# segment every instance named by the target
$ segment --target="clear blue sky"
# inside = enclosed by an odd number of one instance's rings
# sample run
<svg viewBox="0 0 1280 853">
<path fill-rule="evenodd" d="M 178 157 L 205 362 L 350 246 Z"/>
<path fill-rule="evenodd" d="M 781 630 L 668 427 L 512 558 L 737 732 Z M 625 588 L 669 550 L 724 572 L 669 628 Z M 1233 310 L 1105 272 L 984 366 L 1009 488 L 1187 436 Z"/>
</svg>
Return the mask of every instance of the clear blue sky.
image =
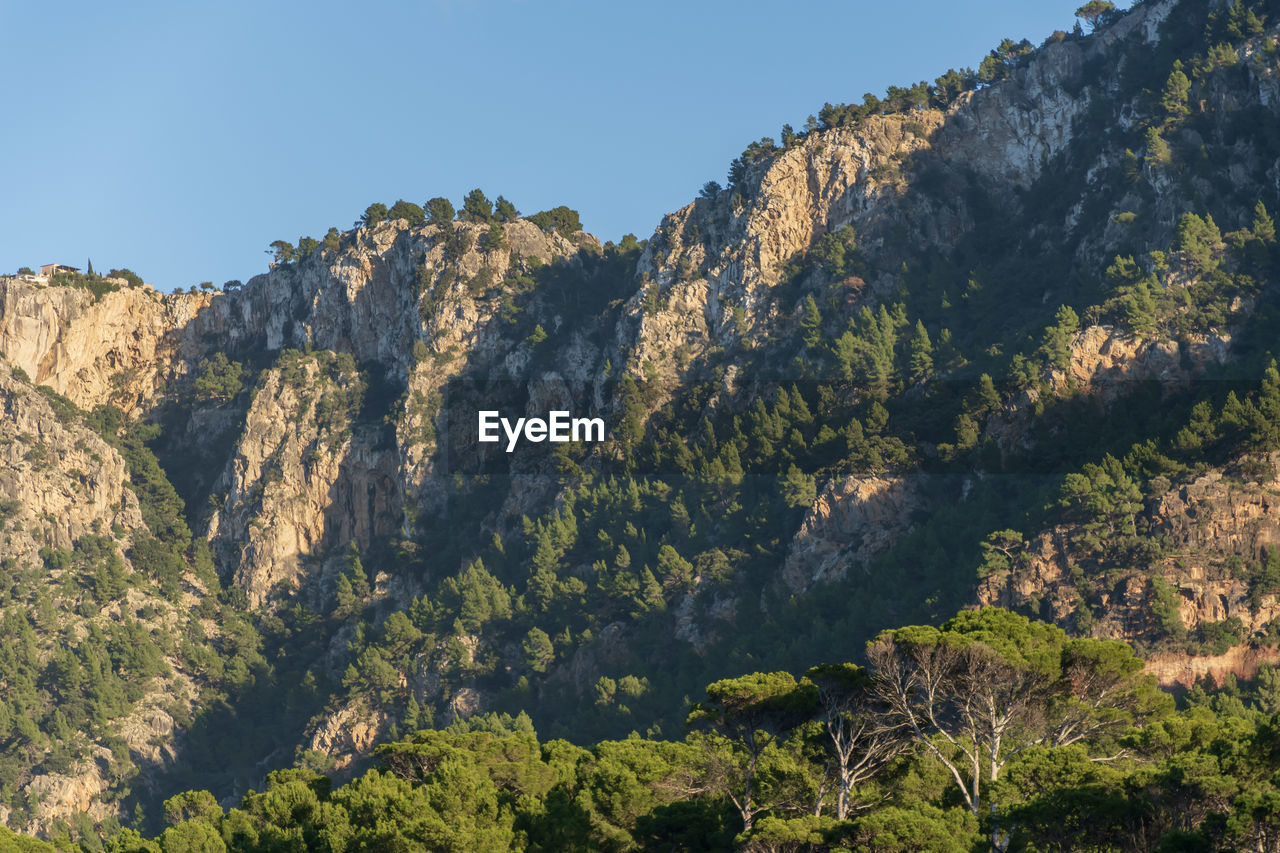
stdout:
<svg viewBox="0 0 1280 853">
<path fill-rule="evenodd" d="M 776 136 L 784 121 L 799 126 L 826 101 L 846 102 L 978 62 L 1004 36 L 1040 43 L 1055 29 L 1070 29 L 1079 0 L 987 0 L 983 2 L 831 0 L 657 0 L 629 4 L 610 0 L 376 0 L 365 3 L 214 2 L 42 3 L 0 0 L 6 71 L 0 97 L 6 128 L 0 135 L 0 272 L 52 262 L 133 269 L 162 290 L 249 277 L 266 269 L 268 243 L 350 226 L 370 202 L 449 196 L 457 205 L 472 186 L 511 199 L 525 214 L 563 203 L 580 210 L 585 227 L 603 239 L 650 234 L 662 215 L 689 202 L 707 179 L 724 180 L 729 162 L 754 138 Z"/>
</svg>

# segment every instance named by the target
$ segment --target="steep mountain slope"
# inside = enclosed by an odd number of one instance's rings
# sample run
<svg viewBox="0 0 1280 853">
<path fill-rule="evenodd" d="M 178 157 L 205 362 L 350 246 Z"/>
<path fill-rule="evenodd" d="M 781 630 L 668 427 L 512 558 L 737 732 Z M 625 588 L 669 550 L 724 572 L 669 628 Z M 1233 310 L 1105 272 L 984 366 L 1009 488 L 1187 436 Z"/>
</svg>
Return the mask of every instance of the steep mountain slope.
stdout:
<svg viewBox="0 0 1280 853">
<path fill-rule="evenodd" d="M 187 786 L 240 795 L 275 765 L 351 768 L 388 734 L 489 710 L 528 711 L 545 735 L 578 739 L 680 730 L 680 700 L 721 675 L 851 656 L 886 625 L 938 621 L 967 603 L 1003 603 L 1085 634 L 1137 641 L 1172 682 L 1192 655 L 1266 659 L 1276 638 L 1275 500 L 1280 382 L 1272 372 L 1280 171 L 1280 5 L 1152 0 L 1087 36 L 1057 33 L 1040 48 L 1002 44 L 983 65 L 858 106 L 827 106 L 809 130 L 751 144 L 721 186 L 664 219 L 650 240 L 603 245 L 559 217 L 515 218 L 473 208 L 458 222 L 382 221 L 344 233 L 226 293 L 159 295 L 146 288 L 47 287 L 0 278 L 0 349 L 17 377 L 0 388 L 11 411 L 53 400 L 58 443 L 84 432 L 96 449 L 63 453 L 39 488 L 27 474 L 35 428 L 16 429 L 1 490 L 24 524 L 64 525 L 13 543 L 24 577 L 6 619 L 39 593 L 40 547 L 74 549 L 57 570 L 88 585 L 99 560 L 138 569 L 139 535 L 155 570 L 146 602 L 191 649 L 163 643 L 151 686 L 188 697 L 161 737 L 166 763 L 125 737 L 135 769 L 105 771 L 89 797 L 31 804 L 46 754 L 14 750 L 22 734 L 0 732 L 16 763 L 3 781 L 14 827 L 82 811 L 101 819 L 128 787 L 142 803 Z M 516 416 L 561 409 L 607 421 L 607 442 L 504 448 L 475 440 L 479 408 Z M 93 613 L 55 595 L 58 623 L 36 624 L 29 671 L 48 669 L 57 632 L 132 623 L 105 599 Z M 218 756 L 218 741 L 247 720 L 262 721 L 259 737 L 232 756 Z M 102 537 L 92 558 L 76 556 L 87 535 Z M 124 731 L 111 713 L 102 731 Z"/>
<path fill-rule="evenodd" d="M 0 767 L 1 813 L 7 825 L 32 831 L 79 810 L 98 820 L 113 816 L 129 789 L 128 781 L 141 770 L 170 763 L 179 751 L 175 735 L 199 701 L 200 688 L 220 679 L 191 648 L 192 643 L 209 644 L 208 653 L 227 653 L 217 605 L 208 599 L 218 583 L 205 554 L 202 569 L 186 570 L 148 530 L 160 530 L 165 520 L 141 468 L 145 451 L 111 442 L 79 422 L 71 403 L 44 387 L 36 389 L 6 366 L 0 379 L 6 416 L 0 427 L 0 503 L 4 556 L 0 560 L 0 599 L 7 642 L 0 654 L 0 738 L 6 746 Z"/>
</svg>

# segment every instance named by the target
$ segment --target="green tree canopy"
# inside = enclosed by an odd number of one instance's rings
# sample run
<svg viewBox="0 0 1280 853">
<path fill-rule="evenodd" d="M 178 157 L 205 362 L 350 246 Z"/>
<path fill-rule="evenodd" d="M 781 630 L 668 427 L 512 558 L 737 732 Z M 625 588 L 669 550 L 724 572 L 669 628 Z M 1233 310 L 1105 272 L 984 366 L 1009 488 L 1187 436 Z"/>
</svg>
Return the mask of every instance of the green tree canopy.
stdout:
<svg viewBox="0 0 1280 853">
<path fill-rule="evenodd" d="M 204 401 L 226 401 L 235 397 L 243 388 L 243 365 L 239 362 L 229 360 L 225 353 L 219 351 L 210 358 L 202 360 L 197 367 L 193 390 L 197 399 Z"/>
<path fill-rule="evenodd" d="M 267 253 L 273 255 L 273 264 L 286 264 L 292 262 L 296 257 L 296 252 L 294 246 L 289 242 L 282 240 L 276 240 L 271 243 Z"/>
<path fill-rule="evenodd" d="M 494 214 L 499 223 L 505 223 L 515 221 L 520 215 L 514 204 L 499 194 L 495 202 Z"/>
<path fill-rule="evenodd" d="M 565 206 L 560 206 L 531 215 L 527 219 L 546 232 L 555 231 L 564 235 L 568 235 L 583 230 L 578 212 Z"/>
<path fill-rule="evenodd" d="M 400 199 L 387 211 L 387 218 L 392 220 L 399 219 L 407 220 L 409 227 L 414 228 L 421 226 L 426 222 L 426 215 L 420 205 Z"/>
<path fill-rule="evenodd" d="M 455 217 L 456 213 L 454 206 L 446 197 L 435 197 L 427 201 L 425 206 L 429 224 L 435 225 L 439 227 L 447 227 L 451 225 Z"/>
<path fill-rule="evenodd" d="M 464 221 L 476 223 L 487 223 L 493 221 L 493 205 L 480 188 L 475 188 L 466 195 L 460 217 Z"/>
<path fill-rule="evenodd" d="M 997 781 L 1008 762 L 1033 746 L 1059 746 L 1112 738 L 1140 720 L 1169 713 L 1169 700 L 1142 671 L 1142 663 L 1126 644 L 1095 640 L 1070 640 L 1062 630 L 995 607 L 960 613 L 941 627 L 915 626 L 885 632 L 869 647 L 868 656 L 876 675 L 877 693 L 916 743 L 948 769 L 973 816 L 990 812 L 994 838 L 1001 832 L 995 806 L 983 791 Z"/>
<path fill-rule="evenodd" d="M 728 754 L 717 750 L 714 743 L 708 744 L 713 762 L 721 765 L 713 775 L 723 779 L 725 793 L 734 804 L 742 821 L 744 832 L 750 832 L 756 815 L 772 806 L 760 799 L 756 784 L 761 759 L 777 739 L 812 713 L 818 702 L 818 689 L 809 681 L 799 682 L 788 672 L 758 673 L 715 682 L 706 688 L 706 701 L 695 704 L 688 718 L 690 725 L 708 728 L 725 739 Z"/>
<path fill-rule="evenodd" d="M 372 227 L 377 225 L 387 219 L 388 209 L 386 205 L 380 202 L 370 204 L 356 224 L 357 226 Z"/>
<path fill-rule="evenodd" d="M 1116 10 L 1115 4 L 1109 0 L 1090 0 L 1076 10 L 1075 15 L 1085 21 L 1092 30 L 1110 21 Z"/>
</svg>

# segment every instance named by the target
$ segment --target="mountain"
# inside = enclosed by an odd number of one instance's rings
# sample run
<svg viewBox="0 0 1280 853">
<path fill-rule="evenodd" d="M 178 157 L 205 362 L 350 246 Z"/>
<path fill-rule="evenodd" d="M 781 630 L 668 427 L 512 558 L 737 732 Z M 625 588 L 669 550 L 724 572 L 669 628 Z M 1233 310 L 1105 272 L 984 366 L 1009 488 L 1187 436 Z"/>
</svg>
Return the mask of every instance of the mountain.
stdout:
<svg viewBox="0 0 1280 853">
<path fill-rule="evenodd" d="M 291 764 L 348 780 L 366 770 L 379 743 L 493 712 L 527 716 L 542 735 L 583 745 L 636 732 L 655 739 L 681 737 L 687 702 L 717 678 L 855 659 L 884 628 L 941 623 L 965 607 L 999 605 L 1082 637 L 1128 641 L 1164 687 L 1192 688 L 1205 675 L 1251 679 L 1280 660 L 1280 374 L 1274 365 L 1280 192 L 1280 3 L 1150 0 L 1100 15 L 1096 32 L 1055 33 L 1040 46 L 1003 42 L 979 66 L 853 105 L 826 105 L 804 130 L 757 142 L 647 239 L 600 244 L 565 207 L 524 217 L 473 192 L 456 220 L 406 203 L 370 207 L 362 227 L 279 246 L 271 271 L 217 292 L 161 294 L 131 275 L 0 278 L 0 515 L 4 540 L 0 602 L 10 643 L 0 650 L 0 823 L 32 834 L 130 819 L 156 830 L 164 799 L 197 788 L 229 806 Z M 562 411 L 605 422 L 604 442 L 483 444 L 476 431 L 482 409 L 514 419 Z"/>
</svg>

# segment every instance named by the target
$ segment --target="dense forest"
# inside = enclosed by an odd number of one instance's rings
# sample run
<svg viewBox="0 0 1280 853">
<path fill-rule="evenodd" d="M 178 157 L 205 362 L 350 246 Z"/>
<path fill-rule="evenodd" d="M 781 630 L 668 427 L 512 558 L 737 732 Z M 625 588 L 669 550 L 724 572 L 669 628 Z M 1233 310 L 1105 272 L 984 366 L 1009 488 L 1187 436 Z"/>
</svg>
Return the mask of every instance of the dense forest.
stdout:
<svg viewBox="0 0 1280 853">
<path fill-rule="evenodd" d="M 540 740 L 528 715 L 485 714 L 438 729 L 424 729 L 378 748 L 378 766 L 339 786 L 313 769 L 274 770 L 261 793 L 251 791 L 227 810 L 207 791 L 189 791 L 164 802 L 164 832 L 150 839 L 127 827 L 102 842 L 64 837 L 47 844 L 3 835 L 2 849 L 144 851 L 538 850 L 966 851 L 979 850 L 1271 850 L 1280 831 L 1280 673 L 1267 667 L 1254 685 L 1193 692 L 1178 711 L 1124 642 L 1069 638 L 1063 630 L 996 608 L 962 612 L 939 627 L 914 626 L 885 631 L 866 649 L 867 667 L 851 663 L 816 665 L 798 678 L 790 672 L 754 673 L 711 683 L 690 709 L 683 739 L 630 738 L 581 746 L 562 739 Z"/>
</svg>

